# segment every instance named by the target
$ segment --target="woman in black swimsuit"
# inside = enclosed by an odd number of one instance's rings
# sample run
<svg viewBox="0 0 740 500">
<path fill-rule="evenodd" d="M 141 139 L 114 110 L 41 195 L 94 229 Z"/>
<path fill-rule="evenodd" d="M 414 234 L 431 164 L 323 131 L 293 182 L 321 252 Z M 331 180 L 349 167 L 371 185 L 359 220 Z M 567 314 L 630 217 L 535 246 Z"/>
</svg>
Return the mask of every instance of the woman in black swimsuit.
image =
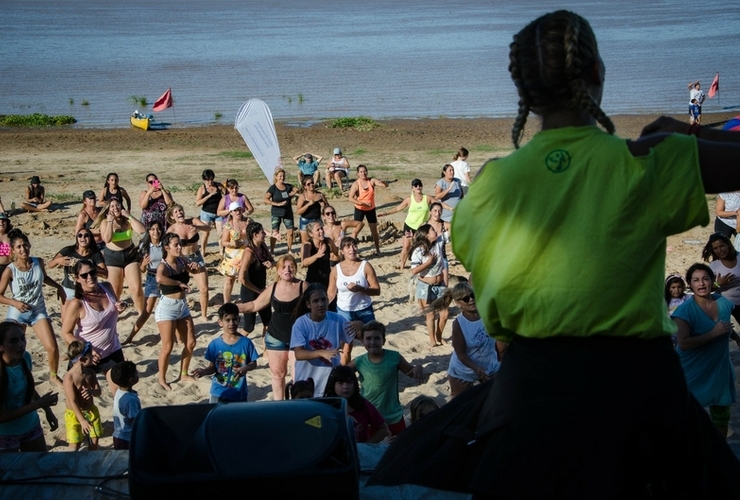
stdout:
<svg viewBox="0 0 740 500">
<path fill-rule="evenodd" d="M 272 286 L 264 289 L 254 301 L 237 304 L 241 313 L 255 313 L 266 307 L 272 306 L 272 314 L 265 340 L 265 347 L 272 378 L 273 400 L 280 400 L 284 398 L 285 382 L 289 358 L 291 366 L 291 373 L 294 373 L 295 358 L 293 352 L 289 348 L 292 328 L 294 321 L 293 313 L 300 300 L 306 286 L 304 282 L 295 277 L 297 265 L 294 257 L 290 254 L 285 254 L 278 258 L 276 265 L 278 279 Z"/>
<path fill-rule="evenodd" d="M 247 226 L 246 235 L 246 246 L 243 252 L 239 272 L 239 282 L 241 283 L 240 296 L 242 302 L 254 301 L 266 289 L 267 270 L 271 268 L 275 263 L 265 242 L 266 234 L 261 223 L 252 222 Z M 263 325 L 263 332 L 262 337 L 264 337 L 271 319 L 271 310 L 269 305 L 258 311 Z M 255 328 L 256 313 L 250 313 L 244 315 L 244 328 L 247 333 L 251 333 Z"/>
</svg>

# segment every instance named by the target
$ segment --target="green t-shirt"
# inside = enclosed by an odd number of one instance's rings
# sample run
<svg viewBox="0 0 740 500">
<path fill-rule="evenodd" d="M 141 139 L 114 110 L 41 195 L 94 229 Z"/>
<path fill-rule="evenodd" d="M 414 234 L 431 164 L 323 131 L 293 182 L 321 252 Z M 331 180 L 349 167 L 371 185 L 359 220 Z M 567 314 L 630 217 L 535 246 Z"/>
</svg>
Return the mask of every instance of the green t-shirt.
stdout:
<svg viewBox="0 0 740 500">
<path fill-rule="evenodd" d="M 501 160 L 489 161 L 456 209 L 451 230 L 454 253 L 472 274 L 477 303 L 487 331 L 500 340 L 510 340 L 514 333 L 531 338 L 598 335 L 652 337 L 671 334 L 676 328 L 665 313 L 663 295 L 666 237 L 710 222 L 699 167 L 697 144 L 694 136 L 670 135 L 643 157 L 633 158 L 624 140 L 608 134 L 593 126 L 546 130 L 538 133 L 524 146 Z"/>
<path fill-rule="evenodd" d="M 390 426 L 403 418 L 404 411 L 399 399 L 398 380 L 399 363 L 401 356 L 397 351 L 384 349 L 384 357 L 382 362 L 376 364 L 369 360 L 367 354 L 363 354 L 355 359 L 355 366 L 360 375 L 358 377 L 361 384 L 361 395 L 374 405 Z"/>
</svg>

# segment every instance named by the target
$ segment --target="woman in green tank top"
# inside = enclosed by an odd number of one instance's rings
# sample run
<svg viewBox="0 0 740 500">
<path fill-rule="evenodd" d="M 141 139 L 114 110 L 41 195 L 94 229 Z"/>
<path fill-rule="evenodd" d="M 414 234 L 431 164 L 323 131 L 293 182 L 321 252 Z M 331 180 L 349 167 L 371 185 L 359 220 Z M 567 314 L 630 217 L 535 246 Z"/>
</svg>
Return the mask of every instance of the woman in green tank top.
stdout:
<svg viewBox="0 0 740 500">
<path fill-rule="evenodd" d="M 431 196 L 422 193 L 423 185 L 420 179 L 416 178 L 411 181 L 412 189 L 412 193 L 398 205 L 389 211 L 377 214 L 381 218 L 398 212 L 408 207 L 408 211 L 407 216 L 404 222 L 404 234 L 400 265 L 397 268 L 404 269 L 409 255 L 409 251 L 414 233 L 419 227 L 427 221 L 432 203 L 437 202 L 441 204 L 445 209 L 451 210 L 453 208 Z"/>
</svg>

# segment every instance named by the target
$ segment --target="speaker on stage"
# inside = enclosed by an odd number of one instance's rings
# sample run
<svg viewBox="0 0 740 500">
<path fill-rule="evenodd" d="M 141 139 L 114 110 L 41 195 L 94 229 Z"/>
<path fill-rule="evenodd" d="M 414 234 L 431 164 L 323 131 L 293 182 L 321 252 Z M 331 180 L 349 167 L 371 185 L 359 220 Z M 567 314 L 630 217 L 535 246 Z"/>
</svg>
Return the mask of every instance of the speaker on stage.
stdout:
<svg viewBox="0 0 740 500">
<path fill-rule="evenodd" d="M 342 397 L 299 400 L 158 407 L 143 408 L 133 424 L 129 455 L 129 487 L 131 498 L 155 498 L 160 495 L 168 497 L 185 494 L 187 498 L 204 495 L 223 497 L 224 493 L 238 493 L 260 498 L 305 497 L 309 489 L 317 488 L 322 498 L 359 498 L 359 465 L 353 425 L 346 415 L 346 402 Z"/>
</svg>

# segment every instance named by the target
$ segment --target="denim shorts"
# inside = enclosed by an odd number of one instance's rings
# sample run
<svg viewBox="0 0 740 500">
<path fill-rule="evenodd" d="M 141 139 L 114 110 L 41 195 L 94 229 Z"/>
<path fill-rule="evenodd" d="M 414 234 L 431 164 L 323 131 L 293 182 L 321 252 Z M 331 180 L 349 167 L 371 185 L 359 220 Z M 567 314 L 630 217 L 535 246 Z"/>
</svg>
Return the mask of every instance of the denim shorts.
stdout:
<svg viewBox="0 0 740 500">
<path fill-rule="evenodd" d="M 354 321 L 358 320 L 363 322 L 365 324 L 376 319 L 374 313 L 372 305 L 371 305 L 363 309 L 352 311 L 347 311 L 340 309 L 342 308 L 337 307 L 337 314 L 347 321 Z"/>
<path fill-rule="evenodd" d="M 32 326 L 42 319 L 49 319 L 48 314 L 44 302 L 27 312 L 21 312 L 13 306 L 8 306 L 7 315 L 6 319 L 18 323 Z"/>
<path fill-rule="evenodd" d="M 206 212 L 201 210 L 199 218 L 202 222 L 209 224 L 216 222 L 222 222 L 223 218 L 214 213 L 212 213 Z"/>
<path fill-rule="evenodd" d="M 156 280 L 156 274 L 151 273 L 147 270 L 144 288 L 144 295 L 146 298 L 153 297 L 160 297 L 160 292 L 158 284 Z"/>
<path fill-rule="evenodd" d="M 320 219 L 307 219 L 301 216 L 299 218 L 299 230 L 302 231 L 306 231 L 307 227 L 307 225 L 313 222 L 320 222 Z M 287 229 L 287 224 L 286 227 Z"/>
<path fill-rule="evenodd" d="M 190 263 L 194 262 L 204 267 L 205 267 L 205 261 L 202 254 L 200 250 L 197 250 L 196 252 L 189 254 L 183 254 L 182 257 L 186 262 Z"/>
<path fill-rule="evenodd" d="M 155 322 L 166 321 L 175 321 L 186 318 L 191 315 L 186 299 L 174 299 L 164 296 L 162 296 L 158 302 L 155 312 Z"/>
<path fill-rule="evenodd" d="M 286 351 L 290 350 L 288 342 L 287 344 L 274 337 L 270 335 L 269 330 L 264 338 L 265 346 L 266 350 Z"/>
<path fill-rule="evenodd" d="M 424 300 L 428 303 L 430 303 L 440 297 L 446 288 L 444 285 L 431 285 L 422 281 L 423 280 L 419 279 L 416 285 L 416 295 L 415 295 L 417 299 Z"/>
<path fill-rule="evenodd" d="M 282 221 L 287 231 L 288 230 L 294 229 L 294 223 L 292 218 L 287 218 L 272 216 L 271 219 L 271 228 L 274 230 L 279 230 L 281 221 Z"/>
</svg>

